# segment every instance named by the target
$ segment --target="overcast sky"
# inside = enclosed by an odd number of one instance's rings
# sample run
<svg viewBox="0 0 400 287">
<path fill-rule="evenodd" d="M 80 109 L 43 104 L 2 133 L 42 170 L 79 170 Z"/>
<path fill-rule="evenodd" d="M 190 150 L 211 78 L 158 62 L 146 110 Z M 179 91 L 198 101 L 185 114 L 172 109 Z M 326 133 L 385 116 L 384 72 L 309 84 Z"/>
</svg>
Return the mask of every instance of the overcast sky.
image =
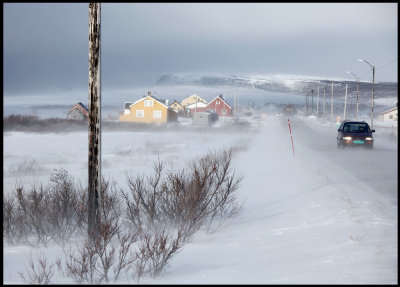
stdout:
<svg viewBox="0 0 400 287">
<path fill-rule="evenodd" d="M 229 75 L 258 74 L 290 74 L 332 78 L 353 78 L 344 71 L 351 71 L 365 80 L 373 80 L 368 64 L 355 61 L 361 57 L 376 67 L 376 81 L 397 81 L 398 53 L 398 14 L 397 3 L 226 3 L 102 3 L 101 8 L 102 89 L 152 85 L 162 74 L 191 72 L 222 73 Z M 23 3 L 4 3 L 3 48 L 4 94 L 18 94 L 30 92 L 68 91 L 74 89 L 88 89 L 88 3 L 39 4 Z"/>
</svg>

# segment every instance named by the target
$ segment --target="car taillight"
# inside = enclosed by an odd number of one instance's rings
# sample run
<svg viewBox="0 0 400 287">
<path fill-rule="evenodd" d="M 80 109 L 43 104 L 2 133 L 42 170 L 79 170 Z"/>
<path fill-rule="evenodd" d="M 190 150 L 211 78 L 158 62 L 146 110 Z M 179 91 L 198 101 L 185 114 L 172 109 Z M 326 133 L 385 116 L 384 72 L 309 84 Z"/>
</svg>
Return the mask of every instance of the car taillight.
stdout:
<svg viewBox="0 0 400 287">
<path fill-rule="evenodd" d="M 372 137 L 366 137 L 365 140 L 372 140 Z"/>
</svg>

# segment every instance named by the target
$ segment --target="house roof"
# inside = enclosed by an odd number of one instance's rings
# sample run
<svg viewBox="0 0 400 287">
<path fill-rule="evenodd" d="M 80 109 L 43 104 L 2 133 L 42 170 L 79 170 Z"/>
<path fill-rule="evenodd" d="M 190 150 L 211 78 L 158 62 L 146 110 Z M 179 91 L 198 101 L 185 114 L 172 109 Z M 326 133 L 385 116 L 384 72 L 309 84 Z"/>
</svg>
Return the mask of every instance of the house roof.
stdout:
<svg viewBox="0 0 400 287">
<path fill-rule="evenodd" d="M 176 100 L 174 100 L 174 102 L 169 105 L 171 106 L 175 104 L 177 104 L 182 107 L 184 107 L 180 104 L 182 103 L 180 103 Z"/>
<path fill-rule="evenodd" d="M 394 107 L 385 111 L 381 112 L 381 114 L 384 114 L 392 112 L 398 110 L 398 107 Z"/>
<path fill-rule="evenodd" d="M 197 102 L 197 106 L 196 103 L 191 104 L 186 106 L 186 108 L 187 108 L 191 109 L 197 107 L 195 106 L 200 107 L 205 107 L 208 105 L 202 102 Z"/>
<path fill-rule="evenodd" d="M 209 105 L 210 104 L 213 102 L 218 99 L 224 102 L 225 106 L 226 104 L 231 110 L 232 108 L 229 103 L 226 102 L 223 98 L 224 97 L 218 96 L 215 98 L 211 101 L 210 101 Z"/>
<path fill-rule="evenodd" d="M 79 110 L 87 117 L 89 117 L 89 112 L 86 106 L 84 105 L 80 102 L 79 102 L 73 106 L 68 112 L 68 114 L 74 110 L 74 109 L 78 109 Z"/>
<path fill-rule="evenodd" d="M 146 95 L 148 96 L 145 96 L 140 99 L 129 105 L 129 108 L 134 105 L 149 98 L 150 98 L 156 101 L 168 109 L 172 109 L 166 105 L 165 102 L 150 95 Z"/>
<path fill-rule="evenodd" d="M 207 103 L 207 101 L 195 94 L 190 96 L 189 96 L 184 99 L 181 101 L 181 105 L 184 106 L 184 104 L 182 103 L 189 101 L 189 102 L 194 101 L 196 101 L 196 96 L 197 98 L 197 102 L 202 102 Z"/>
</svg>

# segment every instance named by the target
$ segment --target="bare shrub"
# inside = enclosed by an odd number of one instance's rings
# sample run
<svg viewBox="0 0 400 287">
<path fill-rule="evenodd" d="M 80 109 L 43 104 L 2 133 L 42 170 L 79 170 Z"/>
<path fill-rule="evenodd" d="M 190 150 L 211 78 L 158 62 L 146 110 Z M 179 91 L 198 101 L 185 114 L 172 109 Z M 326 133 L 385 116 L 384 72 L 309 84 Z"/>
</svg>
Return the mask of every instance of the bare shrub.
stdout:
<svg viewBox="0 0 400 287">
<path fill-rule="evenodd" d="M 122 218 L 122 212 L 120 200 L 116 191 L 116 187 L 103 179 L 101 191 L 101 221 L 96 238 L 87 238 L 83 245 L 77 248 L 78 252 L 65 252 L 66 257 L 65 264 L 66 271 L 65 275 L 71 277 L 79 284 L 86 283 L 96 283 L 116 281 L 122 272 L 127 272 L 136 258 L 132 245 L 136 242 L 138 234 L 121 230 Z M 110 271 L 113 271 L 113 276 L 110 277 Z M 86 201 L 81 199 L 81 202 Z"/>
<path fill-rule="evenodd" d="M 127 206 L 126 215 L 136 229 L 141 230 L 144 225 L 156 227 L 168 224 L 175 227 L 184 224 L 190 225 L 194 232 L 204 224 L 210 224 L 214 221 L 230 217 L 236 214 L 239 208 L 235 198 L 235 194 L 243 177 L 237 177 L 230 167 L 232 155 L 232 150 L 219 153 L 211 153 L 191 164 L 188 169 L 177 172 L 169 171 L 165 177 L 163 173 L 165 164 L 160 161 L 154 165 L 154 176 L 150 177 L 145 181 L 143 177 L 139 176 L 134 179 L 128 175 L 128 182 L 129 192 L 120 192 Z"/>
<path fill-rule="evenodd" d="M 79 226 L 79 222 L 81 219 L 82 214 L 81 214 L 78 206 L 79 192 L 72 178 L 69 176 L 67 171 L 63 169 L 56 169 L 50 178 L 50 189 L 48 203 L 49 201 L 48 214 L 48 220 L 51 227 L 51 235 L 53 240 L 62 244 L 69 240 L 70 237 L 74 235 Z"/>
<path fill-rule="evenodd" d="M 18 226 L 21 222 L 18 217 L 17 210 L 15 201 L 13 197 L 7 196 L 3 193 L 3 239 L 12 244 L 18 243 L 24 235 L 20 232 L 24 230 Z"/>
<path fill-rule="evenodd" d="M 181 231 L 179 229 L 174 237 L 173 235 L 165 229 L 160 229 L 153 231 L 146 231 L 142 232 L 142 236 L 137 254 L 138 259 L 136 266 L 136 271 L 137 279 L 140 280 L 140 277 L 147 273 L 153 278 L 159 275 L 167 264 L 174 254 L 178 252 L 185 242 L 184 237 Z"/>
<path fill-rule="evenodd" d="M 64 266 L 60 259 L 57 264 L 60 273 L 68 277 L 72 277 L 76 283 L 81 284 L 89 283 L 92 284 L 99 284 L 104 281 L 107 283 L 118 280 L 119 276 L 124 273 L 127 274 L 133 264 L 137 259 L 136 253 L 133 245 L 137 242 L 137 234 L 118 232 L 112 235 L 107 228 L 103 227 L 102 234 L 95 242 L 87 238 L 82 245 L 77 245 L 75 251 L 70 250 L 65 252 Z M 109 275 L 112 270 L 112 276 Z"/>
<path fill-rule="evenodd" d="M 30 191 L 25 192 L 22 186 L 16 186 L 16 196 L 18 203 L 18 213 L 22 215 L 21 217 L 22 223 L 20 227 L 26 229 L 23 233 L 27 234 L 26 240 L 29 244 L 29 234 L 32 235 L 37 239 L 37 243 L 47 244 L 50 238 L 50 229 L 51 227 L 48 220 L 49 205 L 48 198 L 48 189 L 40 185 L 33 184 Z"/>
<path fill-rule="evenodd" d="M 188 169 L 177 172 L 168 171 L 164 176 L 165 164 L 159 161 L 154 164 L 154 174 L 145 180 L 143 176 L 137 176 L 134 180 L 131 176 L 127 176 L 129 192 L 121 191 L 121 195 L 126 205 L 126 217 L 131 223 L 132 227 L 140 233 L 140 248 L 137 254 L 136 271 L 138 278 L 147 273 L 153 277 L 159 275 L 170 259 L 195 232 L 205 225 L 209 228 L 213 222 L 221 223 L 223 219 L 232 217 L 239 211 L 240 207 L 236 202 L 235 193 L 239 187 L 242 178 L 235 175 L 230 168 L 232 155 L 232 150 L 219 153 L 211 153 L 191 164 Z M 166 227 L 176 231 L 175 236 L 166 231 Z"/>
<path fill-rule="evenodd" d="M 19 276 L 21 277 L 23 281 L 29 284 L 42 284 L 46 285 L 50 283 L 50 281 L 54 274 L 53 268 L 55 264 L 48 264 L 46 258 L 42 255 L 41 254 L 38 260 L 37 264 L 34 263 L 32 257 L 28 258 L 29 262 L 29 268 L 26 272 L 26 278 L 24 274 L 25 273 L 18 272 Z"/>
<path fill-rule="evenodd" d="M 77 221 L 77 225 L 81 233 L 85 233 L 87 232 L 88 222 L 88 188 L 86 187 L 84 188 L 80 185 L 76 187 L 78 192 L 77 195 L 77 199 L 76 204 L 77 204 L 76 208 L 77 212 L 77 218 L 76 216 Z"/>
<path fill-rule="evenodd" d="M 34 186 L 26 193 L 21 184 L 16 187 L 15 199 L 3 197 L 3 228 L 9 241 L 14 242 L 13 232 L 24 240 L 33 234 L 40 243 L 46 244 L 50 238 L 59 243 L 65 243 L 74 235 L 87 238 L 73 250 L 64 251 L 64 261 L 57 259 L 56 264 L 60 273 L 64 276 L 72 278 L 78 284 L 95 284 L 115 282 L 123 274 L 139 281 L 144 275 L 149 275 L 153 278 L 161 274 L 172 258 L 192 236 L 198 230 L 204 226 L 210 228 L 211 224 L 220 222 L 235 215 L 241 209 L 236 202 L 235 194 L 242 179 L 231 170 L 232 150 L 212 153 L 192 162 L 187 168 L 180 171 L 164 171 L 166 165 L 159 160 L 154 165 L 154 173 L 146 179 L 142 176 L 132 177 L 127 175 L 128 191 L 117 190 L 115 183 L 102 179 L 101 198 L 101 213 L 97 236 L 93 238 L 88 236 L 87 224 L 88 220 L 88 191 L 77 185 L 64 169 L 56 170 L 50 178 L 50 184 L 48 188 Z M 32 263 L 29 280 L 33 282 L 44 281 Z M 39 265 L 42 266 L 42 273 L 52 275 L 52 269 L 42 260 Z"/>
<path fill-rule="evenodd" d="M 118 280 L 119 276 L 122 272 L 127 273 L 131 269 L 132 265 L 138 258 L 136 253 L 133 248 L 133 244 L 137 241 L 138 237 L 138 233 L 133 233 L 128 232 L 127 234 L 118 233 L 119 250 L 117 252 L 118 255 L 116 263 L 113 270 L 114 272 L 115 280 Z"/>
<path fill-rule="evenodd" d="M 140 231 L 147 226 L 151 226 L 154 228 L 158 221 L 163 222 L 162 214 L 160 212 L 162 201 L 161 199 L 162 195 L 162 191 L 159 186 L 165 164 L 159 161 L 154 166 L 154 176 L 148 177 L 146 182 L 143 176 L 137 176 L 135 180 L 131 176 L 127 176 L 128 185 L 131 193 L 127 193 L 121 190 L 121 195 L 125 201 L 127 208 L 127 217 L 131 222 L 136 230 Z"/>
<path fill-rule="evenodd" d="M 63 244 L 68 241 L 70 237 L 82 231 L 85 225 L 86 215 L 86 196 L 83 189 L 74 183 L 72 179 L 64 169 L 59 169 L 54 171 L 50 178 L 50 185 L 46 187 L 42 185 L 32 184 L 30 189 L 25 189 L 21 183 L 16 183 L 15 192 L 10 198 L 6 198 L 3 194 L 3 227 L 5 231 L 5 237 L 6 241 L 12 244 L 23 242 L 33 244 L 31 240 L 32 237 L 36 238 L 38 243 L 46 245 L 51 238 L 59 244 Z"/>
<path fill-rule="evenodd" d="M 75 252 L 71 250 L 67 251 L 63 250 L 66 257 L 65 262 L 65 272 L 61 272 L 66 276 L 71 277 L 79 284 L 90 283 L 100 283 L 95 281 L 95 270 L 96 266 L 97 256 L 95 249 L 91 243 L 86 240 L 82 246 L 77 246 L 77 255 L 75 255 Z M 59 270 L 63 270 L 63 267 L 60 262 L 57 262 Z"/>
<path fill-rule="evenodd" d="M 66 256 L 63 266 L 60 260 L 57 264 L 59 269 L 63 275 L 74 279 L 76 283 L 81 284 L 87 283 L 94 284 L 99 284 L 104 281 L 107 283 L 118 280 L 120 275 L 128 272 L 137 258 L 133 245 L 137 240 L 137 233 L 133 234 L 129 232 L 123 234 L 121 231 L 113 233 L 106 224 L 101 226 L 101 233 L 98 238 L 94 240 L 87 238 L 82 245 L 77 245 L 76 252 L 71 250 L 63 252 Z"/>
<path fill-rule="evenodd" d="M 108 273 L 115 260 L 117 247 L 111 244 L 113 239 L 120 233 L 121 217 L 122 212 L 120 206 L 119 199 L 115 190 L 115 186 L 109 184 L 109 181 L 104 181 L 104 178 L 102 181 L 101 195 L 102 201 L 101 212 L 102 212 L 98 235 L 92 243 L 91 243 L 95 250 L 99 260 L 98 268 L 101 275 L 99 280 L 101 281 L 104 279 L 108 284 L 109 280 Z"/>
</svg>

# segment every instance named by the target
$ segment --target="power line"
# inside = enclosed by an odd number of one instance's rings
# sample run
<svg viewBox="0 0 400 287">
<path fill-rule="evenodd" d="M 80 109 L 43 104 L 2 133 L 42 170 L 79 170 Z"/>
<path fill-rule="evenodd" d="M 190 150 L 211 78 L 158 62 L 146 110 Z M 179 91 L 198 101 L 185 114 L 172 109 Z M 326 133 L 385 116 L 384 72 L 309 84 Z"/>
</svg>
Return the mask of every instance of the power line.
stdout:
<svg viewBox="0 0 400 287">
<path fill-rule="evenodd" d="M 374 69 L 376 70 L 384 68 L 390 65 L 397 60 L 398 60 L 398 57 L 395 58 L 386 64 L 376 68 Z M 366 77 L 371 73 L 372 69 L 372 67 L 366 74 L 360 77 L 360 81 L 361 79 L 365 79 L 365 77 Z"/>
<path fill-rule="evenodd" d="M 365 79 L 365 77 L 371 73 L 372 69 L 370 69 L 366 74 L 360 77 L 360 79 Z"/>
<path fill-rule="evenodd" d="M 392 60 L 388 63 L 380 67 L 376 68 L 377 69 L 381 69 L 391 64 L 397 60 L 398 58 L 397 56 L 396 58 Z"/>
</svg>

